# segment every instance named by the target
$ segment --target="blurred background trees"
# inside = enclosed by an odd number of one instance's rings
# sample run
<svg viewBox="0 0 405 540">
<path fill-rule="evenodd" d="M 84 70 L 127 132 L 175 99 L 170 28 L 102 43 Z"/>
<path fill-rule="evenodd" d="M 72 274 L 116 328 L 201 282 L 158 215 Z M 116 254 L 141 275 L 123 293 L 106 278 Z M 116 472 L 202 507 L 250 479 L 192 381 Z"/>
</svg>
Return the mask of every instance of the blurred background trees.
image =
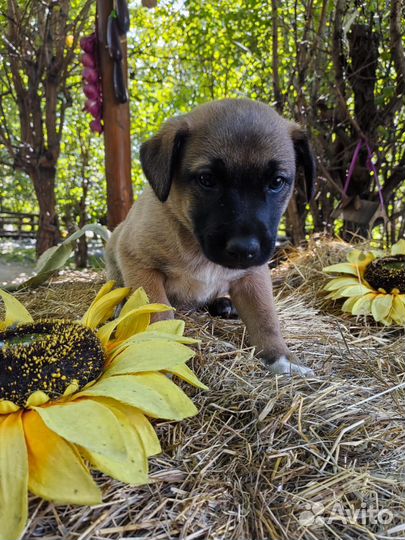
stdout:
<svg viewBox="0 0 405 540">
<path fill-rule="evenodd" d="M 91 0 L 83 2 L 64 0 L 31 1 L 3 0 L 1 4 L 1 38 L 0 53 L 2 60 L 0 95 L 0 136 L 2 165 L 13 171 L 21 171 L 30 178 L 31 183 L 27 198 L 34 199 L 39 213 L 39 234 L 37 240 L 37 250 L 39 254 L 59 241 L 59 229 L 55 188 L 57 164 L 60 154 L 66 111 L 78 94 L 73 95 L 72 65 L 76 62 L 76 49 L 79 37 L 86 25 L 92 4 Z M 12 199 L 13 183 L 10 183 L 7 195 Z"/>
<path fill-rule="evenodd" d="M 359 141 L 366 141 L 374 153 L 373 159 L 382 188 L 388 219 L 384 240 L 391 242 L 405 235 L 405 102 L 404 7 L 401 0 L 292 0 L 264 2 L 256 0 L 181 0 L 175 1 L 161 0 L 156 8 L 148 9 L 137 2 L 130 2 L 131 26 L 128 44 L 133 154 L 133 185 L 138 194 L 144 182 L 138 159 L 139 143 L 154 132 L 167 117 L 187 111 L 199 103 L 225 97 L 247 97 L 267 102 L 284 115 L 304 125 L 309 132 L 318 157 L 319 169 L 316 196 L 310 204 L 306 204 L 302 183 L 298 183 L 284 222 L 284 230 L 294 243 L 302 242 L 310 233 L 328 231 L 349 238 L 368 234 L 369 222 L 361 223 L 365 205 L 378 213 L 379 199 L 375 175 L 371 173 L 367 148 L 363 144 L 346 195 L 342 191 L 352 158 Z M 84 97 L 81 91 L 78 40 L 79 33 L 92 31 L 94 2 L 19 0 L 0 0 L 1 13 L 0 68 L 0 209 L 40 212 L 43 230 L 48 230 L 47 243 L 56 242 L 60 229 L 63 234 L 88 221 L 106 220 L 102 138 L 90 134 L 83 110 Z M 382 237 L 384 229 L 376 227 L 373 234 Z M 40 195 L 43 190 L 47 193 L 45 207 Z"/>
</svg>

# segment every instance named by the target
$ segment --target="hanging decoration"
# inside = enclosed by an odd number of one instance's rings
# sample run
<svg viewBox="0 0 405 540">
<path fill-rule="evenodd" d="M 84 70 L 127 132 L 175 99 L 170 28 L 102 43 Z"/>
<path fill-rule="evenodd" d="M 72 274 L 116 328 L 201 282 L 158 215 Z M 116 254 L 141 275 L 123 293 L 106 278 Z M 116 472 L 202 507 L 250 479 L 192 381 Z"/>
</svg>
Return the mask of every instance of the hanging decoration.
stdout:
<svg viewBox="0 0 405 540">
<path fill-rule="evenodd" d="M 83 70 L 82 74 L 83 80 L 83 91 L 87 99 L 86 100 L 84 108 L 93 118 L 90 127 L 92 131 L 101 134 L 103 131 L 103 102 L 101 76 L 97 55 L 97 43 L 96 32 L 89 36 L 82 38 L 80 44 L 83 53 L 81 59 L 83 66 Z"/>
<path fill-rule="evenodd" d="M 123 53 L 121 43 L 121 39 L 125 37 L 129 29 L 129 14 L 126 0 L 114 0 L 115 9 L 113 9 L 108 18 L 107 29 L 107 45 L 110 57 L 113 62 L 113 85 L 115 97 L 119 103 L 127 103 L 128 97 L 123 59 Z"/>
</svg>

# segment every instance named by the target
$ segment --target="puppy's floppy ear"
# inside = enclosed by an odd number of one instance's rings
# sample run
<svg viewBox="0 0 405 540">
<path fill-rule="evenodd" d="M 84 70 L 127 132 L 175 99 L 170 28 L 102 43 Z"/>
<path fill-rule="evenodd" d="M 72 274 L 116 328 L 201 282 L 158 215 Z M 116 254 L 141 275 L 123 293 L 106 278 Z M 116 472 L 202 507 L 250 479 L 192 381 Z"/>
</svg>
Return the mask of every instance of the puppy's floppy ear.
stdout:
<svg viewBox="0 0 405 540">
<path fill-rule="evenodd" d="M 297 125 L 295 125 L 291 133 L 296 157 L 296 168 L 302 167 L 304 172 L 306 191 L 306 196 L 308 201 L 312 198 L 313 194 L 316 177 L 316 162 L 313 150 L 309 142 L 308 137 L 305 131 Z"/>
<path fill-rule="evenodd" d="M 159 133 L 141 145 L 140 152 L 140 159 L 142 167 L 146 177 L 158 198 L 162 203 L 167 200 L 170 190 L 173 176 L 180 163 L 184 143 L 189 133 L 188 125 L 184 117 L 179 117 L 172 119 L 165 123 Z"/>
</svg>

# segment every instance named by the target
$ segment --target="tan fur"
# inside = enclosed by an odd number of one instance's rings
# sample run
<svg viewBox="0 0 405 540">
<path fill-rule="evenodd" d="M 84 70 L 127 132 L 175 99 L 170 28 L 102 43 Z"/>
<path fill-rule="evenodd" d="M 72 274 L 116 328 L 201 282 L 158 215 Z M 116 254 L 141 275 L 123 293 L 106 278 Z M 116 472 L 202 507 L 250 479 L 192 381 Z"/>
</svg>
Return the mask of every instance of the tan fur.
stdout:
<svg viewBox="0 0 405 540">
<path fill-rule="evenodd" d="M 243 276 L 246 271 L 227 269 L 211 262 L 203 255 L 197 242 L 184 219 L 180 221 L 170 209 L 159 202 L 148 185 L 139 199 L 134 205 L 125 221 L 113 233 L 108 243 L 106 252 L 108 277 L 133 288 L 143 286 L 152 301 L 164 302 L 169 300 L 174 306 L 190 307 L 201 306 L 217 297 L 228 293 L 231 281 Z M 153 277 L 158 269 L 164 289 L 155 286 Z M 149 216 L 159 216 L 151 220 Z M 118 268 L 120 273 L 115 272 Z"/>
<path fill-rule="evenodd" d="M 175 306 L 203 306 L 218 297 L 229 294 L 248 330 L 252 344 L 256 346 L 259 353 L 270 362 L 289 356 L 289 352 L 282 336 L 274 304 L 270 274 L 267 265 L 242 270 L 225 268 L 212 262 L 205 257 L 194 234 L 190 214 L 190 199 L 186 191 L 173 182 L 167 201 L 162 203 L 148 185 L 133 207 L 125 220 L 113 233 L 107 245 L 106 256 L 108 277 L 135 289 L 143 286 L 152 302 L 170 303 Z M 263 152 L 262 147 L 269 146 L 268 135 L 258 139 L 253 146 L 235 138 L 231 129 L 229 133 L 222 127 L 221 116 L 228 106 L 224 101 L 202 106 L 188 115 L 171 120 L 164 125 L 160 133 L 151 140 L 151 144 L 160 145 L 158 158 L 150 164 L 147 176 L 156 176 L 169 159 L 174 138 L 179 129 L 192 129 L 193 137 L 183 157 L 184 163 L 203 163 L 213 155 L 218 156 L 225 160 L 260 162 Z M 295 170 L 292 135 L 299 130 L 298 126 L 283 119 L 274 112 L 274 135 L 271 142 L 271 147 L 275 157 L 283 162 L 287 171 Z M 232 107 L 239 108 L 236 122 L 245 122 L 247 131 L 253 118 L 244 116 L 243 100 L 232 102 Z M 161 318 L 170 318 L 174 315 L 170 312 L 161 314 Z M 269 115 L 269 108 L 263 104 L 264 111 Z M 257 121 L 261 122 L 259 106 Z M 266 159 L 273 158 L 267 154 Z"/>
<path fill-rule="evenodd" d="M 283 355 L 288 356 L 289 352 L 281 333 L 280 327 L 274 303 L 270 273 L 267 265 L 260 267 L 251 269 L 241 278 L 235 281 L 231 284 L 230 291 L 231 298 L 240 316 L 245 322 L 251 340 L 255 345 L 258 354 L 271 362 Z"/>
</svg>

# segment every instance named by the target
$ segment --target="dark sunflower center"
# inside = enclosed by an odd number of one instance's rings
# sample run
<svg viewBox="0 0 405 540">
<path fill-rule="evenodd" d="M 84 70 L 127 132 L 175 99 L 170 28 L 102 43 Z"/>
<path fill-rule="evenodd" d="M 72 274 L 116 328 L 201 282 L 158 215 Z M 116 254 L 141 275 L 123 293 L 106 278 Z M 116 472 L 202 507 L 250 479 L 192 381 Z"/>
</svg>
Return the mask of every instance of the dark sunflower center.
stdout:
<svg viewBox="0 0 405 540">
<path fill-rule="evenodd" d="M 401 293 L 405 293 L 405 255 L 394 255 L 392 256 L 386 257 L 374 260 L 367 267 L 364 276 L 367 281 L 373 288 L 377 290 L 381 288 L 390 294 L 393 289 L 398 289 Z"/>
<path fill-rule="evenodd" d="M 102 345 L 92 330 L 77 323 L 54 320 L 46 320 L 28 324 L 23 324 L 0 332 L 0 399 L 12 401 L 22 407 L 29 396 L 37 390 L 41 390 L 54 399 L 62 396 L 68 386 L 73 383 L 77 384 L 79 388 L 98 378 L 102 372 L 105 361 Z"/>
</svg>

